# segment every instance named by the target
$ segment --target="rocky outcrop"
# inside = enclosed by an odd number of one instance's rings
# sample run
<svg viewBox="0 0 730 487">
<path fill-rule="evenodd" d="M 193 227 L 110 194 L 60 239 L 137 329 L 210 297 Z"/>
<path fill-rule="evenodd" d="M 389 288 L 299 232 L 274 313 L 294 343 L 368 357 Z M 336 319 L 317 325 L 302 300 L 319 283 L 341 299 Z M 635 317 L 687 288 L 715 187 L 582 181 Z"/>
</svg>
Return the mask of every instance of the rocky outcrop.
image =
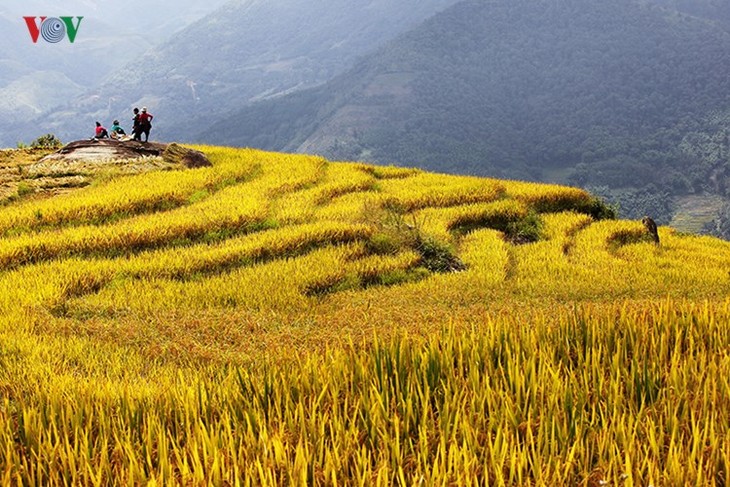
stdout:
<svg viewBox="0 0 730 487">
<path fill-rule="evenodd" d="M 149 157 L 161 157 L 166 148 L 167 144 L 151 143 L 143 143 L 136 141 L 120 141 L 112 139 L 93 140 L 82 140 L 69 143 L 57 151 L 41 159 L 40 163 L 63 160 L 64 161 L 116 161 Z"/>
<path fill-rule="evenodd" d="M 111 139 L 93 140 L 73 141 L 55 152 L 48 155 L 30 167 L 30 172 L 50 173 L 67 172 L 86 172 L 114 168 L 118 172 L 139 172 L 167 167 L 172 168 L 190 168 L 210 166 L 210 162 L 202 152 L 189 149 L 177 144 L 165 144 L 150 142 L 141 142 L 132 140 L 120 141 Z"/>
<path fill-rule="evenodd" d="M 186 148 L 176 143 L 173 143 L 168 145 L 162 154 L 163 160 L 173 164 L 181 164 L 188 168 L 194 168 L 210 166 L 212 165 L 205 154 L 196 150 Z"/>
</svg>

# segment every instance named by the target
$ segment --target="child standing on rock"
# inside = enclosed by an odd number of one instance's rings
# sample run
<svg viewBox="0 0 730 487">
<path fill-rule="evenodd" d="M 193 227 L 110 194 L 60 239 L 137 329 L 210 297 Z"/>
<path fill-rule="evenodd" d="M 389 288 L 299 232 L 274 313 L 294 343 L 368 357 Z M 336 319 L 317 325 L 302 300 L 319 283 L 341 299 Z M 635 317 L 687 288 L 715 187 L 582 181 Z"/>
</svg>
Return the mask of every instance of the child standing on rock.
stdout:
<svg viewBox="0 0 730 487">
<path fill-rule="evenodd" d="M 134 115 L 133 120 L 133 129 L 132 127 L 133 140 L 137 141 L 141 140 L 140 121 L 139 109 L 136 106 L 133 110 Z"/>
</svg>

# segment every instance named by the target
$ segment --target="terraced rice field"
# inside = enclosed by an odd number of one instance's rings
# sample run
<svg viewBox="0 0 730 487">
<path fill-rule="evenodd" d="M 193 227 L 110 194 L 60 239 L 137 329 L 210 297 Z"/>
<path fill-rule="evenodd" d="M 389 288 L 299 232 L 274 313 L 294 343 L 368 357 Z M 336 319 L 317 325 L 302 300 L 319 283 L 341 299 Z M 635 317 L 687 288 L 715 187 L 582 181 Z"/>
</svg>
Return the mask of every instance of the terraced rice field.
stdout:
<svg viewBox="0 0 730 487">
<path fill-rule="evenodd" d="M 640 222 L 613 220 L 603 204 L 576 188 L 434 174 L 411 169 L 330 162 L 318 157 L 199 146 L 214 163 L 211 168 L 108 176 L 67 194 L 46 198 L 21 198 L 2 207 L 0 223 L 0 479 L 7 485 L 447 485 L 727 485 L 730 455 L 730 244 L 716 239 L 684 235 L 660 227 L 661 246 L 649 241 Z"/>
</svg>

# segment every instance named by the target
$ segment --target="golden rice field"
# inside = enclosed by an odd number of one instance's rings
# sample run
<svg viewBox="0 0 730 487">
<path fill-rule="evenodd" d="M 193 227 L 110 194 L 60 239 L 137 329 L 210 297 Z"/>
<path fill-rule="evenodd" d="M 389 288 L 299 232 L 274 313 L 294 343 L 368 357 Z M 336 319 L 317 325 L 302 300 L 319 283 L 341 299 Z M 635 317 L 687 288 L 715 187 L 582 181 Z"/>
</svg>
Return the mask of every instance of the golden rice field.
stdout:
<svg viewBox="0 0 730 487">
<path fill-rule="evenodd" d="M 649 240 L 640 222 L 612 220 L 602 204 L 576 188 L 426 173 L 419 170 L 330 162 L 318 157 L 199 146 L 210 157 L 214 167 L 106 177 L 85 188 L 50 198 L 25 197 L 6 202 L 0 213 L 0 479 L 3 485 L 179 485 L 190 486 L 285 485 L 644 486 L 727 485 L 730 480 L 730 243 L 660 228 L 660 246 Z"/>
</svg>

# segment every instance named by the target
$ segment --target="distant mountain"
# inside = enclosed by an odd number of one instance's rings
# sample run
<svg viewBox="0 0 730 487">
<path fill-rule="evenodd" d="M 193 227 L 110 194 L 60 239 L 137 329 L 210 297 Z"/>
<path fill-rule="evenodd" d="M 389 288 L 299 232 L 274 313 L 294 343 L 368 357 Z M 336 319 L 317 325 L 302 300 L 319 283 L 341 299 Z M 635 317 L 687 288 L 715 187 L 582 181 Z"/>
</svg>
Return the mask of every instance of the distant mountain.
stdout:
<svg viewBox="0 0 730 487">
<path fill-rule="evenodd" d="M 159 43 L 216 9 L 229 0 L 208 0 L 204 3 L 197 0 L 160 0 L 153 2 L 142 0 L 111 1 L 105 0 L 65 0 L 61 2 L 54 0 L 25 0 L 4 2 L 0 12 L 0 16 L 14 22 L 24 16 L 58 16 L 62 15 L 83 16 L 89 21 L 104 24 L 108 35 L 112 37 L 119 37 L 124 34 L 144 37 L 151 44 Z M 22 30 L 22 20 L 19 25 Z"/>
<path fill-rule="evenodd" d="M 358 57 L 373 50 L 458 0 L 297 0 L 236 0 L 228 3 L 212 14 L 192 25 L 111 75 L 101 87 L 79 97 L 70 105 L 49 114 L 39 124 L 44 130 L 55 132 L 63 139 L 74 138 L 84 133 L 89 120 L 129 120 L 132 106 L 147 105 L 158 121 L 155 125 L 154 136 L 163 139 L 188 140 L 223 114 L 257 99 L 265 99 L 323 83 L 350 67 Z M 69 126 L 68 119 L 81 120 L 81 125 Z"/>
<path fill-rule="evenodd" d="M 465 0 L 432 18 L 361 61 L 352 69 L 321 87 L 249 106 L 201 133 L 201 141 L 323 154 L 328 157 L 414 165 L 440 171 L 566 182 L 600 188 L 623 202 L 630 215 L 647 210 L 666 222 L 671 214 L 671 194 L 708 191 L 726 195 L 730 192 L 727 138 L 730 122 L 730 36 L 716 24 L 667 9 L 628 0 L 491 0 Z"/>
<path fill-rule="evenodd" d="M 36 117 L 57 105 L 59 99 L 67 99 L 77 95 L 83 88 L 62 74 L 55 72 L 36 71 L 19 78 L 0 89 L 0 113 L 4 114 L 4 123 L 20 123 L 30 118 Z"/>
<path fill-rule="evenodd" d="M 723 0 L 649 0 L 655 3 L 680 12 L 708 20 L 717 23 L 726 30 L 730 30 L 730 2 Z"/>
</svg>

